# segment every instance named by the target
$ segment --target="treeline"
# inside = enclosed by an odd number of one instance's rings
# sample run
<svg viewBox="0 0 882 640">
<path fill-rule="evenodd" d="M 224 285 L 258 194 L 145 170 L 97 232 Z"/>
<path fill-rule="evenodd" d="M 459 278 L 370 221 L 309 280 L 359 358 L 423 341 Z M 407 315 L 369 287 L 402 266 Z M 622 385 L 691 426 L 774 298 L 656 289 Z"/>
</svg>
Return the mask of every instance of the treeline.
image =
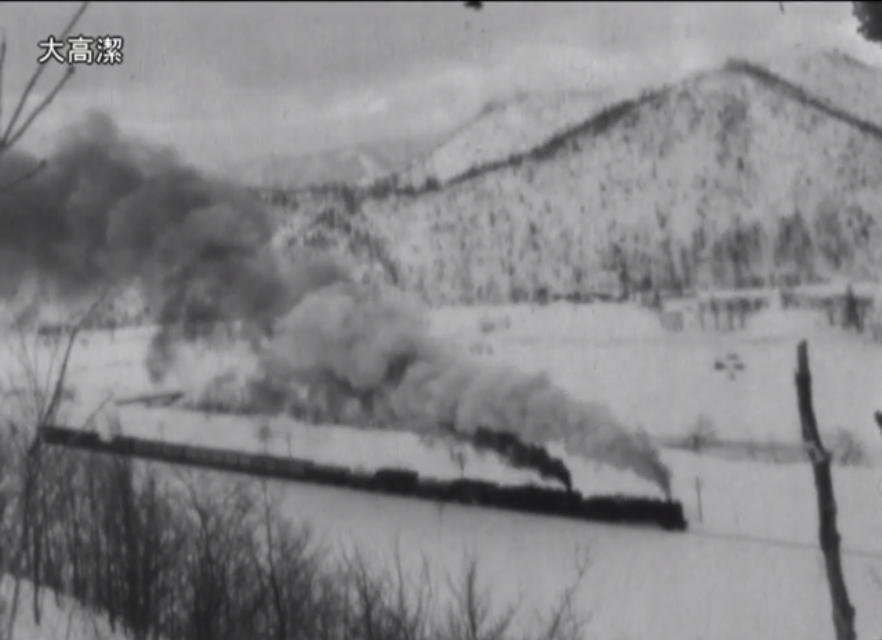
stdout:
<svg viewBox="0 0 882 640">
<path fill-rule="evenodd" d="M 882 267 L 882 253 L 879 249 L 882 238 L 882 229 L 876 219 L 856 204 L 841 208 L 823 202 L 812 217 L 798 210 L 767 223 L 758 221 L 744 222 L 737 217 L 721 231 L 716 231 L 704 215 L 686 242 L 672 234 L 667 216 L 657 214 L 657 224 L 635 227 L 609 226 L 606 243 L 601 250 L 601 267 L 614 274 L 624 294 L 656 290 L 681 292 L 701 285 L 724 288 L 742 288 L 813 283 L 832 273 L 862 278 L 878 276 Z"/>
<path fill-rule="evenodd" d="M 201 473 L 176 474 L 165 468 L 122 459 L 29 445 L 27 440 L 4 424 L 0 454 L 0 572 L 32 582 L 38 589 L 15 591 L 4 609 L 6 620 L 0 635 L 9 640 L 16 612 L 27 606 L 39 624 L 47 588 L 56 594 L 72 597 L 91 612 L 107 617 L 112 628 L 137 640 L 327 639 L 524 638 L 514 630 L 515 610 L 492 611 L 490 591 L 481 589 L 472 563 L 461 580 L 442 600 L 433 595 L 430 575 L 411 576 L 399 566 L 378 566 L 360 555 L 342 556 L 319 544 L 307 526 L 283 516 L 267 485 L 250 480 L 236 481 L 218 475 L 212 484 Z M 581 638 L 582 624 L 564 593 L 561 605 L 543 619 L 537 638 Z M 27 602 L 19 596 L 28 591 Z"/>
<path fill-rule="evenodd" d="M 518 246 L 512 230 L 493 221 L 506 218 L 486 212 L 493 240 L 509 245 L 508 258 L 491 268 L 485 233 L 477 233 L 467 217 L 437 224 L 437 243 L 444 246 L 444 265 L 399 265 L 392 250 L 376 232 L 369 232 L 360 208 L 364 195 L 356 188 L 338 184 L 298 192 L 272 195 L 277 203 L 283 201 L 290 215 L 309 216 L 310 226 L 297 234 L 297 242 L 320 248 L 334 244 L 381 267 L 391 280 L 430 301 L 471 303 L 563 299 L 579 300 L 601 293 L 625 297 L 654 291 L 683 292 L 699 287 L 744 288 L 814 283 L 834 274 L 858 279 L 878 277 L 882 264 L 882 227 L 874 216 L 857 203 L 827 197 L 811 210 L 796 210 L 766 219 L 746 221 L 736 214 L 733 218 L 700 210 L 690 234 L 674 229 L 672 213 L 661 208 L 637 224 L 625 224 L 612 220 L 595 240 L 581 240 L 568 233 L 558 240 L 548 232 L 546 222 L 530 223 L 524 247 Z M 479 278 L 476 274 L 476 259 L 489 269 Z M 555 213 L 546 206 L 542 218 L 553 217 Z"/>
<path fill-rule="evenodd" d="M 818 283 L 836 275 L 856 279 L 875 279 L 882 273 L 882 224 L 857 204 L 841 206 L 830 200 L 821 203 L 810 215 L 800 210 L 764 220 L 747 220 L 699 213 L 698 220 L 686 234 L 669 213 L 661 209 L 637 223 L 624 223 L 614 220 L 592 233 L 563 229 L 554 223 L 554 210 L 547 204 L 540 219 L 524 224 L 503 212 L 489 210 L 479 221 L 465 216 L 434 225 L 430 239 L 432 260 L 417 261 L 402 267 L 407 286 L 432 303 L 463 304 L 526 302 L 540 303 L 557 300 L 584 302 L 611 298 L 621 300 L 662 292 L 680 294 L 706 288 L 736 289 Z"/>
<path fill-rule="evenodd" d="M 277 210 L 273 212 L 277 222 L 275 242 L 285 250 L 304 250 L 335 254 L 346 262 L 366 267 L 372 278 L 396 285 L 401 281 L 398 265 L 391 255 L 385 239 L 373 229 L 361 211 L 361 203 L 357 188 L 344 184 L 331 184 L 292 191 L 275 190 L 258 193 L 262 200 Z"/>
</svg>

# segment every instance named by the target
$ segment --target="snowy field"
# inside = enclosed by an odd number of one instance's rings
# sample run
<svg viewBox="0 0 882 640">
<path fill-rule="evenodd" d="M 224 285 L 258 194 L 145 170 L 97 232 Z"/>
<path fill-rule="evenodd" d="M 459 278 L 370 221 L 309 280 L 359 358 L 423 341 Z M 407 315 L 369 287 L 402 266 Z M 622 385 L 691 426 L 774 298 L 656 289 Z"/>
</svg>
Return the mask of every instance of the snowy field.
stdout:
<svg viewBox="0 0 882 640">
<path fill-rule="evenodd" d="M 416 569 L 421 552 L 439 572 L 454 570 L 468 552 L 479 558 L 483 576 L 502 600 L 522 598 L 531 608 L 549 606 L 573 578 L 576 551 L 587 547 L 591 566 L 577 602 L 590 617 L 590 637 L 603 639 L 734 638 L 831 638 L 833 632 L 822 558 L 817 546 L 817 516 L 811 470 L 806 464 L 780 465 L 727 461 L 666 449 L 662 456 L 674 472 L 674 494 L 687 508 L 691 531 L 683 534 L 605 526 L 392 498 L 300 485 L 277 485 L 290 515 L 310 521 L 327 540 L 345 540 L 381 553 L 390 552 L 395 538 Z M 439 309 L 432 317 L 433 331 L 488 359 L 505 362 L 525 370 L 544 370 L 576 397 L 608 404 L 618 416 L 659 438 L 686 435 L 701 415 L 709 419 L 720 438 L 798 442 L 800 434 L 793 377 L 798 339 L 809 338 L 816 408 L 822 435 L 845 429 L 861 442 L 875 463 L 882 446 L 871 413 L 882 408 L 882 347 L 865 339 L 822 328 L 812 315 L 768 311 L 754 318 L 744 332 L 667 334 L 651 313 L 625 305 Z M 124 433 L 247 450 L 263 450 L 370 468 L 408 464 L 437 477 L 486 477 L 510 482 L 539 481 L 529 473 L 507 470 L 495 459 L 470 454 L 458 463 L 447 448 L 421 440 L 415 434 L 368 432 L 336 426 L 310 427 L 285 418 L 255 419 L 135 406 L 113 407 L 113 398 L 154 391 L 142 366 L 150 330 L 139 329 L 84 336 L 69 370 L 74 399 L 65 406 L 65 421 L 76 426 L 103 406 L 101 414 L 117 413 Z M 861 638 L 878 638 L 882 631 L 882 492 L 882 472 L 874 465 L 834 468 L 846 572 Z M 180 388 L 195 395 L 213 375 L 237 366 L 249 367 L 245 350 L 222 353 L 191 349 L 164 388 Z M 653 487 L 631 476 L 568 458 L 577 487 L 586 494 L 623 492 L 635 495 L 656 495 Z M 24 384 L 16 364 L 22 346 L 12 338 L 2 359 L 5 394 Z M 713 362 L 735 352 L 745 366 L 738 372 L 716 370 Z M 271 437 L 263 443 L 258 435 L 265 424 Z M 43 368 L 50 366 L 50 355 L 39 354 Z"/>
<path fill-rule="evenodd" d="M 576 306 L 561 304 L 545 308 L 450 309 L 435 315 L 435 330 L 468 344 L 482 343 L 493 352 L 491 357 L 526 370 L 550 371 L 556 382 L 576 396 L 606 402 L 627 422 L 642 426 L 657 438 L 686 435 L 702 415 L 710 419 L 719 438 L 798 442 L 800 437 L 794 382 L 797 342 L 807 338 L 814 383 L 815 406 L 822 434 L 847 429 L 870 453 L 880 450 L 873 412 L 882 409 L 882 345 L 827 327 L 825 319 L 811 312 L 769 310 L 754 317 L 744 331 L 706 333 L 694 329 L 677 334 L 665 333 L 655 315 L 641 309 L 611 305 Z M 715 371 L 714 362 L 734 353 L 745 366 L 741 372 Z M 490 330 L 481 335 L 480 323 Z"/>
<path fill-rule="evenodd" d="M 40 595 L 42 609 L 39 623 L 35 619 L 32 606 L 33 591 L 32 584 L 23 579 L 20 589 L 20 603 L 13 635 L 14 640 L 125 640 L 124 636 L 119 629 L 113 632 L 106 618 L 84 609 L 68 598 L 56 596 L 46 590 L 41 590 Z M 0 602 L 7 603 L 11 601 L 14 584 L 8 577 L 0 580 Z"/>
</svg>

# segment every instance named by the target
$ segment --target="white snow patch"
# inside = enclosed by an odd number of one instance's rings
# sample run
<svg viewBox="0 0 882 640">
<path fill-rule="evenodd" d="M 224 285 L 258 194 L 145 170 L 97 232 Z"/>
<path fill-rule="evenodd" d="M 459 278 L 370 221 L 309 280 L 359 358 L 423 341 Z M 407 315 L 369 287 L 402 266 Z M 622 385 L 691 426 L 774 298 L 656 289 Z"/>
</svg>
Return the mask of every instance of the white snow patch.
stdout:
<svg viewBox="0 0 882 640">
<path fill-rule="evenodd" d="M 58 595 L 48 589 L 41 589 L 39 594 L 41 610 L 40 621 L 36 621 L 33 610 L 33 583 L 22 579 L 18 610 L 12 636 L 14 640 L 124 640 L 127 636 L 118 629 L 112 632 L 106 617 L 86 610 L 70 598 Z M 5 633 L 7 616 L 11 613 L 11 606 L 14 583 L 13 578 L 7 575 L 0 575 L 0 631 Z"/>
</svg>

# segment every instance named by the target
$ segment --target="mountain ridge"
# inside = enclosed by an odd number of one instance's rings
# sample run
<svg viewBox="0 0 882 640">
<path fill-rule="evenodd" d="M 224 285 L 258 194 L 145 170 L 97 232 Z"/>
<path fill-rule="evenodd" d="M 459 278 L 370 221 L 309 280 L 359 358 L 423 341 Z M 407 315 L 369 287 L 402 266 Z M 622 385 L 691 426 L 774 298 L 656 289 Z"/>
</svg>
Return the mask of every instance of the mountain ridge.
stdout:
<svg viewBox="0 0 882 640">
<path fill-rule="evenodd" d="M 657 87 L 646 89 L 637 96 L 621 100 L 603 108 L 587 119 L 563 130 L 531 149 L 497 160 L 473 167 L 447 181 L 422 187 L 397 189 L 391 186 L 388 193 L 403 197 L 418 197 L 422 194 L 436 189 L 455 185 L 486 173 L 512 166 L 516 166 L 526 160 L 539 160 L 552 156 L 571 139 L 594 129 L 600 132 L 626 116 L 633 109 L 659 98 L 676 87 L 677 83 L 668 83 Z M 780 75 L 747 58 L 733 56 L 729 58 L 718 68 L 700 72 L 691 76 L 686 80 L 698 80 L 705 76 L 727 71 L 746 74 L 765 83 L 786 91 L 792 99 L 821 111 L 831 117 L 848 124 L 866 133 L 882 139 L 882 126 L 850 113 L 815 96 L 810 92 Z M 842 54 L 847 61 L 864 69 L 873 69 L 868 65 Z"/>
<path fill-rule="evenodd" d="M 749 60 L 733 57 L 720 66 L 621 101 L 526 152 L 481 166 L 435 188 L 368 195 L 363 202 L 366 213 L 390 240 L 414 288 L 427 289 L 435 279 L 450 292 L 431 291 L 429 297 L 442 299 L 504 297 L 516 289 L 583 287 L 585 272 L 615 274 L 616 253 L 636 252 L 630 269 L 657 283 L 677 278 L 663 274 L 693 270 L 690 253 L 717 253 L 700 259 L 720 261 L 718 243 L 732 225 L 748 227 L 757 255 L 746 260 L 755 271 L 761 262 L 769 263 L 782 233 L 774 224 L 815 225 L 814 213 L 826 197 L 849 215 L 835 223 L 863 229 L 857 236 L 879 236 L 878 213 L 864 215 L 882 189 L 882 126 L 851 113 Z M 861 269 L 879 269 L 871 250 L 862 245 Z M 712 247 L 697 247 L 691 238 L 699 231 L 705 232 Z M 666 256 L 649 255 L 667 243 Z M 625 246 L 638 236 L 641 249 Z M 807 222 L 797 219 L 803 210 L 811 219 Z"/>
<path fill-rule="evenodd" d="M 410 161 L 390 178 L 401 188 L 416 188 L 430 182 L 444 183 L 459 175 L 469 167 L 485 164 L 535 147 L 574 122 L 583 121 L 606 105 L 616 102 L 616 93 L 610 88 L 597 89 L 572 89 L 561 91 L 529 93 L 522 91 L 507 99 L 499 98 L 491 99 L 474 115 L 445 137 L 443 142 Z"/>
</svg>

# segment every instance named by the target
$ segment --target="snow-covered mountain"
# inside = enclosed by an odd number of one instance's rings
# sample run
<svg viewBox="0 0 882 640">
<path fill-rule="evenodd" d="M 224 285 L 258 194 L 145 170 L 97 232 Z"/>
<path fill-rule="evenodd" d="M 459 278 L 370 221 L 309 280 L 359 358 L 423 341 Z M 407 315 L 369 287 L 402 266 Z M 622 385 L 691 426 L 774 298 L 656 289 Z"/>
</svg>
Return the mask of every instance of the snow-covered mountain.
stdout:
<svg viewBox="0 0 882 640">
<path fill-rule="evenodd" d="M 604 107 L 614 102 L 617 94 L 611 89 L 591 91 L 569 91 L 557 93 L 521 94 L 509 101 L 492 101 L 475 117 L 460 128 L 440 145 L 395 174 L 399 187 L 422 188 L 430 181 L 445 183 L 474 169 L 504 160 L 538 146 L 556 134 L 590 117 Z"/>
<path fill-rule="evenodd" d="M 398 192 L 364 201 L 363 210 L 387 239 L 406 284 L 435 300 L 501 299 L 542 289 L 563 293 L 586 288 L 610 288 L 649 283 L 655 286 L 694 285 L 704 281 L 731 284 L 753 277 L 767 277 L 777 269 L 801 271 L 804 276 L 827 269 L 878 275 L 882 260 L 882 161 L 882 131 L 869 106 L 882 85 L 880 72 L 837 54 L 824 54 L 783 65 L 780 75 L 767 66 L 736 59 L 719 68 L 605 107 L 538 146 L 499 161 L 475 165 L 446 184 L 409 193 Z M 519 129 L 490 126 L 498 137 Z M 497 150 L 507 141 L 495 141 Z"/>
<path fill-rule="evenodd" d="M 844 53 L 834 50 L 809 55 L 791 56 L 784 56 L 768 59 L 757 59 L 756 62 L 778 75 L 798 85 L 816 98 L 866 121 L 882 126 L 882 69 L 864 63 Z"/>
</svg>

